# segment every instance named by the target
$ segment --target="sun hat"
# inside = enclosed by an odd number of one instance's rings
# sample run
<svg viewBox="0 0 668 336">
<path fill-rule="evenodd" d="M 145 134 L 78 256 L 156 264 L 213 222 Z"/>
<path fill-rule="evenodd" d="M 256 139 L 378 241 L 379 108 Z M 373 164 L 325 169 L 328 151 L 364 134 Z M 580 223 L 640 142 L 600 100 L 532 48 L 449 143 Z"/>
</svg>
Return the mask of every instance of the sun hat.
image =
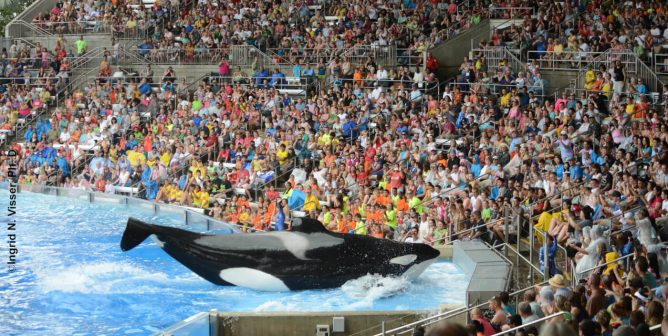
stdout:
<svg viewBox="0 0 668 336">
<path fill-rule="evenodd" d="M 558 288 L 565 288 L 566 286 L 565 280 L 563 276 L 564 275 L 558 274 L 556 275 L 555 275 L 551 278 L 548 281 L 550 285 L 550 286 Z"/>
</svg>

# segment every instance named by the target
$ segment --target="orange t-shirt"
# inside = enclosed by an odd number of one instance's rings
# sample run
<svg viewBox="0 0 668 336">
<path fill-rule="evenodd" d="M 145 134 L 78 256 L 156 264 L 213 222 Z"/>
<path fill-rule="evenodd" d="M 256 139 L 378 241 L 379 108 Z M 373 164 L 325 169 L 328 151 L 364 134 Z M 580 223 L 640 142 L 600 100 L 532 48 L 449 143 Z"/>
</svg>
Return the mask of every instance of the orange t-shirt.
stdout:
<svg viewBox="0 0 668 336">
<path fill-rule="evenodd" d="M 255 213 L 250 216 L 250 222 L 254 229 L 259 231 L 263 230 L 262 219 L 260 215 L 256 213 Z"/>
<path fill-rule="evenodd" d="M 396 206 L 397 211 L 408 211 L 409 209 L 408 202 L 403 198 L 399 198 L 401 199 L 398 199 Z"/>
<path fill-rule="evenodd" d="M 380 196 L 376 198 L 376 202 L 379 204 L 380 204 L 385 208 L 387 205 L 388 204 L 392 202 L 391 198 L 389 197 L 384 196 Z"/>
<path fill-rule="evenodd" d="M 373 232 L 372 234 L 371 232 L 371 236 L 377 238 L 384 238 L 384 234 L 381 232 Z"/>
<path fill-rule="evenodd" d="M 375 212 L 368 211 L 367 214 L 367 220 L 369 220 L 379 223 L 382 221 L 383 217 L 383 213 L 374 211 Z"/>
<path fill-rule="evenodd" d="M 264 215 L 263 222 L 264 225 L 270 225 L 273 219 L 276 208 L 275 204 L 272 201 L 269 206 L 267 210 Z"/>
</svg>

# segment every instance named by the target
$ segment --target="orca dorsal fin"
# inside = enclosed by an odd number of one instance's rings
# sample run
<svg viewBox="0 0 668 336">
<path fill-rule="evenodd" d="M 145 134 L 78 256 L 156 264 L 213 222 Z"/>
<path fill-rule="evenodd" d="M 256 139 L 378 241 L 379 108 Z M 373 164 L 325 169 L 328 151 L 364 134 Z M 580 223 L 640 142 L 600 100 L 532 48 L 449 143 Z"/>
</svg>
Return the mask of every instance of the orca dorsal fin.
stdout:
<svg viewBox="0 0 668 336">
<path fill-rule="evenodd" d="M 329 232 L 323 225 L 322 223 L 317 220 L 305 217 L 292 218 L 292 226 L 291 231 L 298 232 L 308 233 L 319 232 Z"/>
</svg>

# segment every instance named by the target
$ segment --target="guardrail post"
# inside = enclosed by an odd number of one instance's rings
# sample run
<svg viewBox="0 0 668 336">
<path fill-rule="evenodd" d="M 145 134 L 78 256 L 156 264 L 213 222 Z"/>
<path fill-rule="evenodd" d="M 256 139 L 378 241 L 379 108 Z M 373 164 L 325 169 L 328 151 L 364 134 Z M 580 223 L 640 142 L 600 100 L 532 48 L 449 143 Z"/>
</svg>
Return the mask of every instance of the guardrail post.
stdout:
<svg viewBox="0 0 668 336">
<path fill-rule="evenodd" d="M 534 239 L 535 233 L 532 225 L 531 218 L 533 218 L 533 208 L 532 206 L 529 212 L 529 219 L 528 223 L 529 227 L 529 260 L 532 265 L 533 265 L 533 257 Z M 533 272 L 533 268 L 530 267 L 529 272 L 530 281 L 533 282 L 534 276 Z"/>
<path fill-rule="evenodd" d="M 381 323 L 381 335 L 385 336 L 386 335 L 385 330 L 386 329 L 385 326 L 385 322 L 384 319 Z"/>
<path fill-rule="evenodd" d="M 209 312 L 209 336 L 216 336 L 218 335 L 217 330 L 217 321 L 218 317 L 217 313 L 217 309 L 210 309 Z"/>
<path fill-rule="evenodd" d="M 543 280 L 546 281 L 549 279 L 549 261 L 548 240 L 548 234 L 546 230 L 543 236 L 543 256 L 544 268 L 543 273 L 544 275 Z"/>
</svg>

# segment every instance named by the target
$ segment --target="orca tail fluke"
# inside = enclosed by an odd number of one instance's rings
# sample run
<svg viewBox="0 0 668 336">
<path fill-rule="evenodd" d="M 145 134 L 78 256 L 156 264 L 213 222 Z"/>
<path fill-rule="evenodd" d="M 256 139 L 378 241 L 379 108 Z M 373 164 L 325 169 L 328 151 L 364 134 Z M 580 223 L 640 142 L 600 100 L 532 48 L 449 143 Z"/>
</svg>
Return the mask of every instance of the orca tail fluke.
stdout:
<svg viewBox="0 0 668 336">
<path fill-rule="evenodd" d="M 123 252 L 124 251 L 128 251 L 136 247 L 152 234 L 155 232 L 152 228 L 152 225 L 146 223 L 140 220 L 130 217 L 127 222 L 125 231 L 124 231 L 120 245 Z"/>
</svg>

